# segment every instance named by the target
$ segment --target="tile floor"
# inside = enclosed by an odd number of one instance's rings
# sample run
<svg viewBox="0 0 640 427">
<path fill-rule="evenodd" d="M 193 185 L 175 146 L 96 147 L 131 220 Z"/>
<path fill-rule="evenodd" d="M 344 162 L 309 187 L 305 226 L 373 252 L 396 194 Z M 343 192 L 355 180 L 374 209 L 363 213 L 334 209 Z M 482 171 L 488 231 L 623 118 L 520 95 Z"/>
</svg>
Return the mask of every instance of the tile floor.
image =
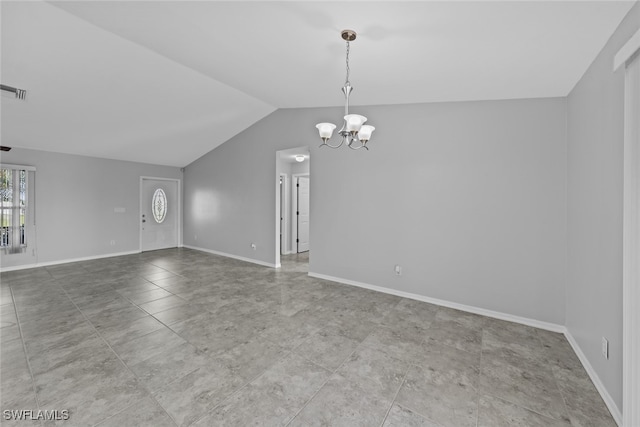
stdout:
<svg viewBox="0 0 640 427">
<path fill-rule="evenodd" d="M 229 426 L 268 425 L 367 426 L 598 426 L 616 426 L 579 361 L 562 335 L 376 292 L 308 277 L 305 255 L 284 257 L 282 269 L 276 270 L 187 249 L 174 249 L 1 274 L 0 339 L 1 409 L 68 410 L 71 418 L 58 424 L 69 426 Z M 41 425 L 37 423 L 13 422 L 17 425 Z"/>
</svg>

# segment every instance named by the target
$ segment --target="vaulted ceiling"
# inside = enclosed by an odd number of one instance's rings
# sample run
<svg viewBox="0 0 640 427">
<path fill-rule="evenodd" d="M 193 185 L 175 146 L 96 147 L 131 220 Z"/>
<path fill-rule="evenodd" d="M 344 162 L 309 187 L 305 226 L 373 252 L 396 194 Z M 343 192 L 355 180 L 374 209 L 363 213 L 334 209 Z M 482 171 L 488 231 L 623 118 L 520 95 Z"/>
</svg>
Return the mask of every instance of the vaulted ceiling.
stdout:
<svg viewBox="0 0 640 427">
<path fill-rule="evenodd" d="M 635 1 L 410 1 L 361 1 L 339 2 L 315 1 L 80 1 L 1 1 L 1 83 L 28 90 L 26 102 L 1 96 L 2 145 L 175 166 L 185 166 L 278 108 L 338 106 L 344 102 L 340 90 L 345 78 L 345 45 L 339 31 L 348 27 L 359 34 L 351 46 L 352 105 L 364 105 L 567 96 Z"/>
</svg>

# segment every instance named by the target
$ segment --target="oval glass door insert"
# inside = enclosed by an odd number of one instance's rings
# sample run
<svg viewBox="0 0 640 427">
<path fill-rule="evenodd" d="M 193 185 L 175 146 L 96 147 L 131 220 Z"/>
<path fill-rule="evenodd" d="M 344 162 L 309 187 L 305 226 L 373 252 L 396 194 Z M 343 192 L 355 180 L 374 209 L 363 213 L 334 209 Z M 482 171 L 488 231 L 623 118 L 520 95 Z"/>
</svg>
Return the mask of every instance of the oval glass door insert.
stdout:
<svg viewBox="0 0 640 427">
<path fill-rule="evenodd" d="M 162 223 L 166 217 L 167 209 L 167 198 L 165 192 L 161 188 L 155 189 L 152 199 L 152 212 L 154 219 L 157 223 Z"/>
</svg>

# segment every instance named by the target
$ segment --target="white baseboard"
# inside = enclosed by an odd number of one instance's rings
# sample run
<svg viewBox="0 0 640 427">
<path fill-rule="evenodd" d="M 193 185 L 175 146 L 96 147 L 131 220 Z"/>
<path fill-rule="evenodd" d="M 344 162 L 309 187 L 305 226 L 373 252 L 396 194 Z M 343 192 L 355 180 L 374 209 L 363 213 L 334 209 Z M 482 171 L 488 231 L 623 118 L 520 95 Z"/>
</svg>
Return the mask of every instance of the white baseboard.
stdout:
<svg viewBox="0 0 640 427">
<path fill-rule="evenodd" d="M 310 272 L 309 276 L 341 283 L 407 298 L 468 312 L 498 319 L 512 322 L 547 330 L 560 333 L 564 333 L 567 329 L 562 325 L 556 324 L 518 316 L 453 302 L 429 297 L 421 295 L 378 286 L 341 278 Z"/>
<path fill-rule="evenodd" d="M 605 403 L 611 414 L 618 426 L 622 426 L 622 413 L 615 403 L 613 399 L 604 386 L 587 358 L 582 351 L 580 347 L 575 339 L 567 329 L 565 335 L 589 376 Z"/>
<path fill-rule="evenodd" d="M 77 262 L 106 258 L 136 254 L 140 254 L 140 250 L 130 251 L 115 253 L 83 257 L 46 262 L 41 262 L 8 267 L 0 268 L 0 272 L 5 272 L 21 270 L 33 268 L 50 266 L 55 265 Z"/>
<path fill-rule="evenodd" d="M 213 250 L 194 246 L 188 245 L 183 245 L 184 248 L 192 249 L 217 255 L 235 259 L 268 267 L 274 268 L 278 268 L 275 263 L 269 263 L 262 261 L 250 258 L 248 258 L 227 253 Z"/>
</svg>

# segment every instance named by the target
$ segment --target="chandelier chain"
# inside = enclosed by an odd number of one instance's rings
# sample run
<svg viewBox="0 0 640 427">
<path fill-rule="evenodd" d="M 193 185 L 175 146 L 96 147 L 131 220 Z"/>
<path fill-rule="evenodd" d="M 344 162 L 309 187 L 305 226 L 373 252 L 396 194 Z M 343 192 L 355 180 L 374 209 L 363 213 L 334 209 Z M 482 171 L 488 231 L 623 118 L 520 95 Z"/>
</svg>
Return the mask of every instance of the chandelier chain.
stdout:
<svg viewBox="0 0 640 427">
<path fill-rule="evenodd" d="M 349 75 L 350 77 L 349 57 L 350 49 L 350 45 L 349 41 L 346 41 L 346 76 L 345 85 L 349 85 L 350 87 Z"/>
</svg>

